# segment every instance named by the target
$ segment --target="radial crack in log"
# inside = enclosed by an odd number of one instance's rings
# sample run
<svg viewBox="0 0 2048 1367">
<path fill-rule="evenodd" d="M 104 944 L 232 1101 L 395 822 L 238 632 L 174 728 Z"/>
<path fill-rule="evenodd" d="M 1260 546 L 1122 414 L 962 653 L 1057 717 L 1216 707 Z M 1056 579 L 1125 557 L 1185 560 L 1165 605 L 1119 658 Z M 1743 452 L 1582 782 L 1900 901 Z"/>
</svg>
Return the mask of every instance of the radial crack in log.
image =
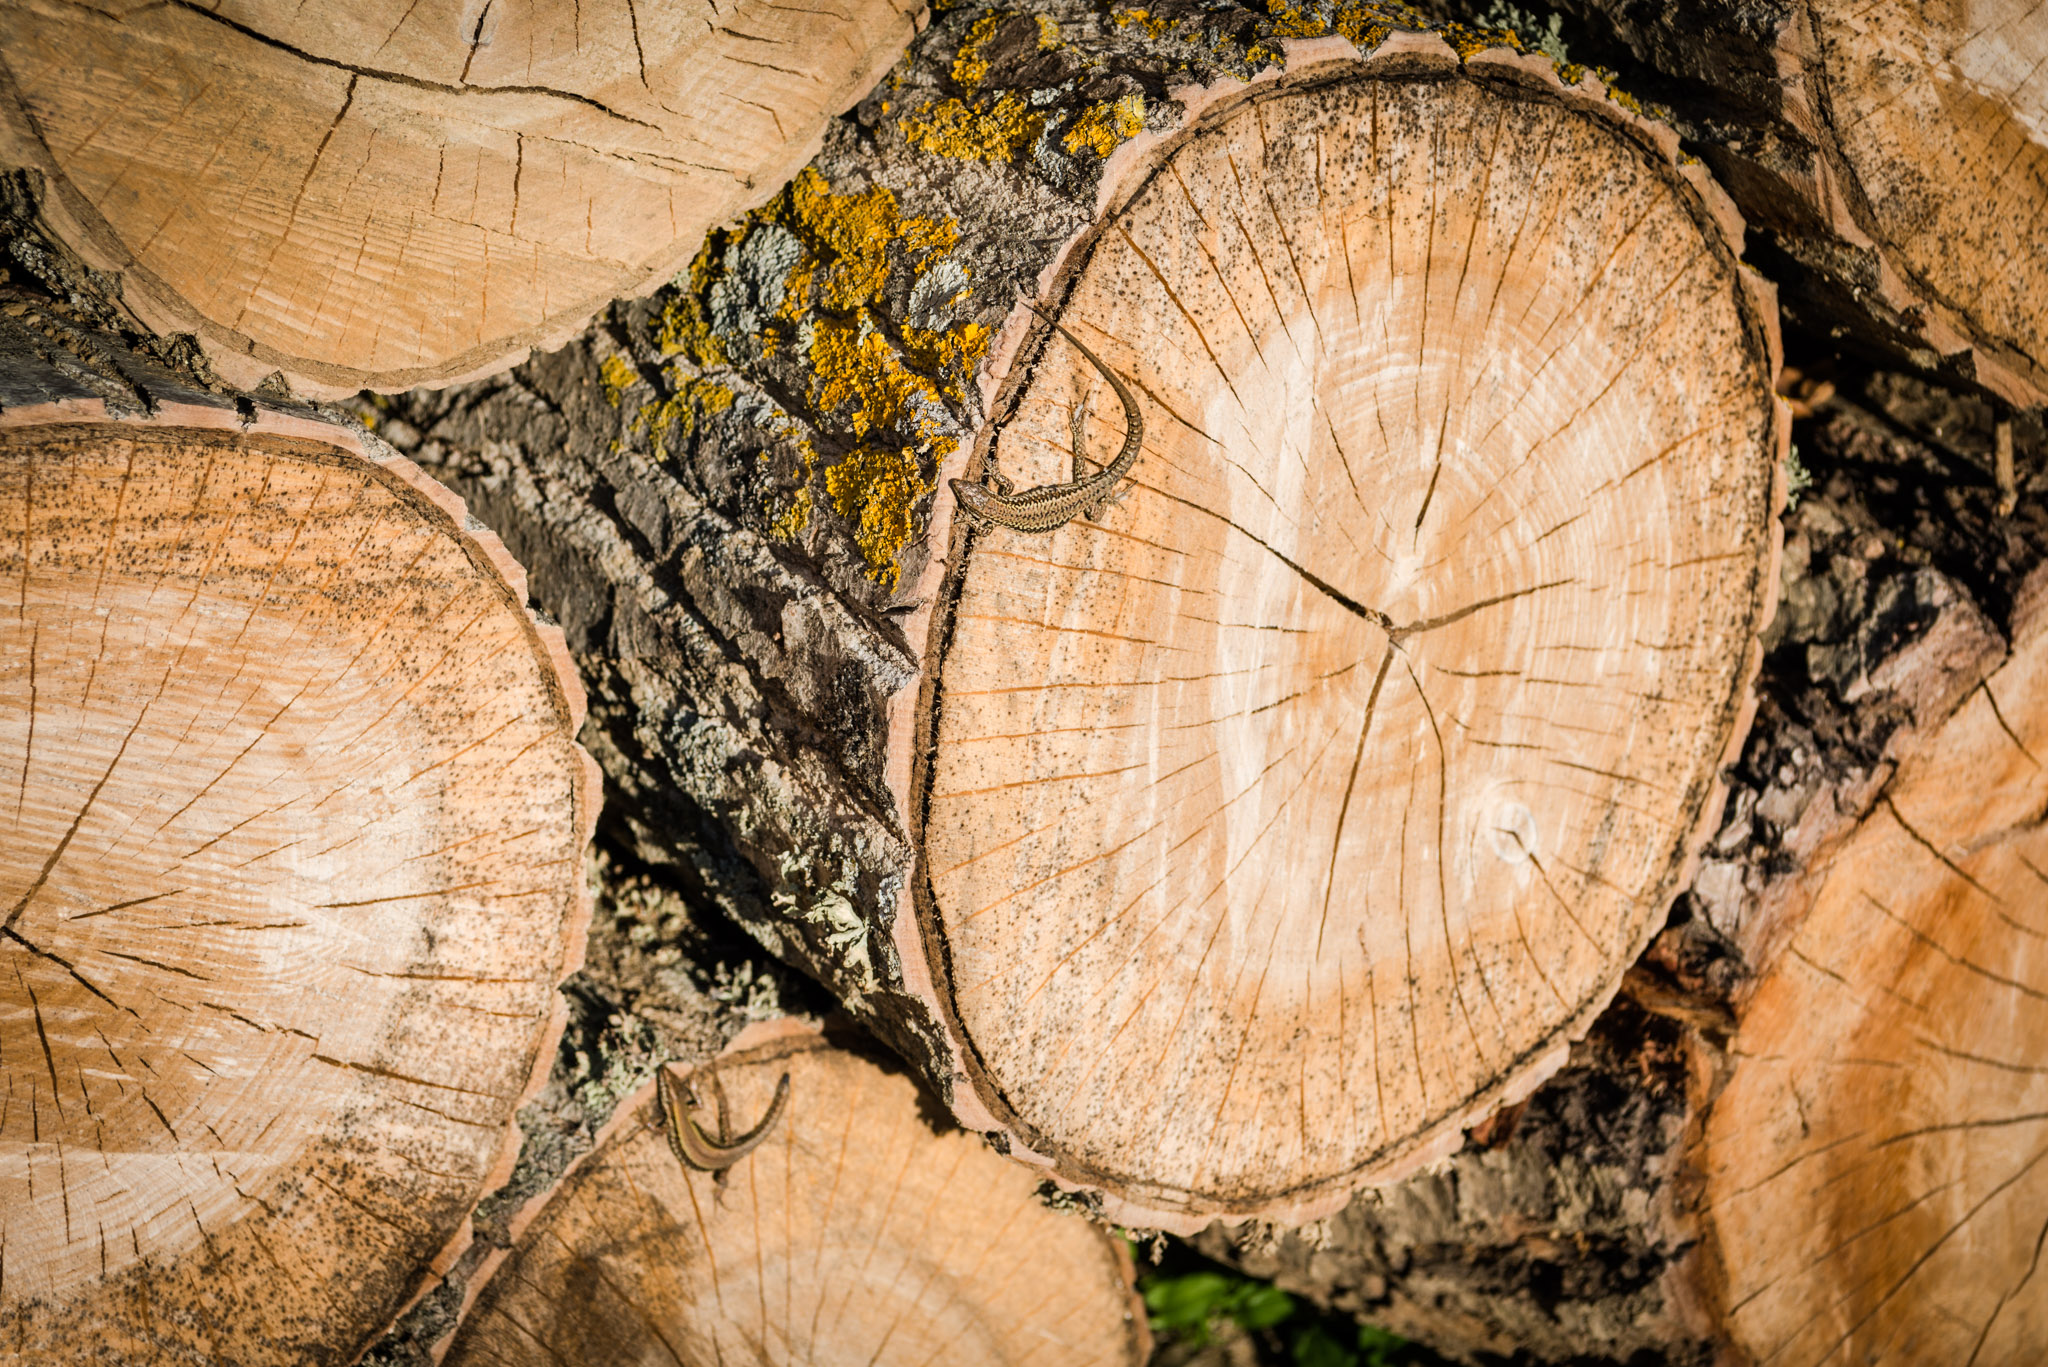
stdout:
<svg viewBox="0 0 2048 1367">
<path fill-rule="evenodd" d="M 819 9 L 747 0 L 735 7 L 457 4 L 456 0 L 288 7 L 254 2 L 107 6 L 56 0 L 8 0 L 0 38 L 0 160 L 48 175 L 51 227 L 95 266 L 122 274 L 125 301 L 156 330 L 194 332 L 228 381 L 250 387 L 275 370 L 315 396 L 446 383 L 506 367 L 540 344 L 558 344 L 614 298 L 655 288 L 688 259 L 707 227 L 762 201 L 816 149 L 824 120 L 864 93 L 913 33 L 918 6 L 875 0 Z"/>
<path fill-rule="evenodd" d="M 2041 1266 L 2048 1196 L 2048 844 L 2040 813 L 2048 806 L 2048 725 L 2037 702 L 2048 688 L 2048 637 L 2037 619 L 2018 628 L 2012 657 L 1968 696 L 1947 723 L 1918 744 L 1856 834 L 1810 875 L 1812 908 L 1752 998 L 1732 1047 L 1739 1066 L 1707 1119 L 1706 1206 L 1724 1279 L 1720 1299 L 1729 1333 L 1754 1358 L 1799 1367 L 1831 1361 L 1997 1363 L 2028 1361 L 2048 1335 L 2048 1273 Z"/>
<path fill-rule="evenodd" d="M 588 909 L 581 866 L 598 790 L 591 764 L 572 739 L 584 702 L 557 635 L 528 616 L 523 575 L 486 531 L 466 529 L 462 504 L 403 460 L 325 422 L 156 391 L 154 418 L 111 422 L 98 399 L 9 408 L 0 424 L 0 726 L 0 1074 L 0 1344 L 32 1361 L 59 1361 L 89 1343 L 96 1362 L 339 1363 L 350 1359 L 466 1238 L 468 1212 L 518 1149 L 513 1113 L 537 1084 L 561 1025 L 556 983 L 579 962 Z M 9 361 L 9 401 L 24 372 Z"/>
<path fill-rule="evenodd" d="M 1239 1212 L 1312 1203 L 1457 1144 L 1461 1127 L 1554 1068 L 1661 921 L 1739 728 L 1771 581 L 1774 424 L 1768 327 L 1696 194 L 1669 164 L 1570 104 L 1468 80 L 1380 80 L 1359 76 L 1280 84 L 1220 108 L 1160 154 L 1071 260 L 1060 319 L 1131 379 L 1157 413 L 1123 510 L 1039 540 L 998 528 L 962 547 L 936 641 L 921 805 L 927 922 L 943 996 L 991 1109 L 1059 1171 L 1147 1207 Z M 1019 484 L 1060 477 L 1064 416 L 1097 382 L 1055 347 L 1004 398 L 989 450 Z"/>
<path fill-rule="evenodd" d="M 1421 1164 L 1557 1066 L 1654 930 L 1719 799 L 1718 766 L 1738 742 L 1771 591 L 1783 426 L 1769 290 L 1736 262 L 1733 213 L 1672 137 L 1535 57 L 1381 27 L 1292 47 L 1286 70 L 1247 84 L 1194 33 L 1157 34 L 1060 10 L 1058 28 L 972 8 L 952 13 L 772 208 L 710 238 L 686 288 L 497 387 L 388 405 L 386 428 L 491 509 L 590 658 L 621 812 L 640 850 L 685 869 L 763 941 L 817 975 L 913 1063 L 960 1117 L 1134 1223 L 1193 1228 L 1219 1213 L 1298 1218 Z M 1018 298 L 1043 304 L 1129 386 L 1144 432 L 1121 502 L 1042 534 L 955 528 L 949 480 L 1001 473 L 1023 490 L 1072 480 L 1077 417 L 1088 470 L 1109 460 L 1130 428 L 1108 380 Z M 971 110 L 1038 128 L 1038 152 L 954 143 L 932 129 Z M 1070 78 L 1091 69 L 1141 90 L 1183 61 L 1204 79 L 1159 104 Z M 1064 131 L 1134 108 L 1100 154 Z M 1279 56 L 1258 37 L 1242 73 Z"/>
<path fill-rule="evenodd" d="M 748 1037 L 689 1079 L 713 1116 L 724 1110 L 736 1129 L 771 1109 L 781 1079 L 788 1079 L 786 1111 L 761 1145 L 721 1175 L 689 1168 L 670 1150 L 652 1083 L 624 1101 L 596 1147 L 518 1222 L 518 1244 L 491 1270 L 446 1359 L 450 1367 L 545 1367 L 562 1362 L 802 1362 L 883 1367 L 931 1362 L 1003 1364 L 1035 1362 L 1136 1366 L 1149 1343 L 1121 1242 L 1082 1219 L 1043 1206 L 1032 1176 L 989 1151 L 977 1136 L 932 1124 L 929 1101 L 909 1078 L 783 1021 Z"/>
</svg>

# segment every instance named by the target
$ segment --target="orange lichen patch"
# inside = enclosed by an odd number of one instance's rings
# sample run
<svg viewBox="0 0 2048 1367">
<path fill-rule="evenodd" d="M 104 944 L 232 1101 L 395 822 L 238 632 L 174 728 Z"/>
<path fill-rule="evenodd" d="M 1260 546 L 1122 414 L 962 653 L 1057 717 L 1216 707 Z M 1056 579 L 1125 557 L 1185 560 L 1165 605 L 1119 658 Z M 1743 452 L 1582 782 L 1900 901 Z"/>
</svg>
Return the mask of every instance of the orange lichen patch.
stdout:
<svg viewBox="0 0 2048 1367">
<path fill-rule="evenodd" d="M 894 193 L 882 185 L 840 195 L 815 169 L 805 169 L 777 200 L 733 229 L 712 234 L 663 312 L 658 331 L 662 349 L 715 365 L 751 350 L 770 356 L 785 346 L 803 346 L 813 410 L 834 428 L 850 433 L 855 453 L 826 470 L 829 505 L 850 523 L 869 572 L 878 582 L 895 583 L 894 561 L 915 534 L 917 505 L 933 488 L 918 472 L 917 460 L 948 428 L 946 399 L 958 400 L 993 336 L 985 324 L 969 321 L 945 328 L 879 327 L 876 309 L 900 271 L 921 278 L 957 244 L 960 230 L 949 220 L 903 214 Z M 772 495 L 767 512 L 773 536 L 792 540 L 809 526 L 816 500 L 809 486 L 822 463 L 810 428 L 786 414 L 767 423 L 800 452 L 796 491 Z M 674 434 L 688 436 L 698 415 L 729 408 L 733 396 L 724 387 L 697 380 L 644 411 L 635 422 L 661 445 Z M 731 331 L 732 310 L 714 306 L 713 299 L 747 269 L 746 289 L 758 296 L 752 332 Z M 768 259 L 787 262 L 779 279 L 760 279 L 760 262 Z"/>
<path fill-rule="evenodd" d="M 1018 15 L 1008 11 L 992 11 L 976 21 L 958 50 L 951 72 L 954 81 L 964 90 L 971 92 L 978 90 L 990 67 L 984 50 Z M 1060 43 L 1057 24 L 1045 15 L 1033 15 L 1039 31 L 1038 48 L 1042 51 L 1057 47 Z"/>
<path fill-rule="evenodd" d="M 692 377 L 677 377 L 678 388 L 668 397 L 645 405 L 635 414 L 632 424 L 634 430 L 647 436 L 656 453 L 666 459 L 671 440 L 676 437 L 688 438 L 694 431 L 700 414 L 715 414 L 730 408 L 735 400 L 732 390 L 718 383 Z"/>
<path fill-rule="evenodd" d="M 1089 107 L 1063 137 L 1062 144 L 1069 153 L 1077 154 L 1085 148 L 1106 159 L 1121 144 L 1143 130 L 1145 103 L 1143 94 L 1134 92 L 1113 101 L 1099 102 Z"/>
<path fill-rule="evenodd" d="M 1034 111 L 1015 92 L 1005 92 L 991 105 L 976 108 L 956 99 L 944 100 L 904 117 L 899 125 L 906 136 L 917 148 L 933 155 L 964 160 L 1008 161 L 1037 140 L 1049 119 L 1045 113 Z"/>
<path fill-rule="evenodd" d="M 615 353 L 606 357 L 600 364 L 600 380 L 608 402 L 615 408 L 619 407 L 625 391 L 640 380 L 633 366 L 624 356 Z"/>
<path fill-rule="evenodd" d="M 1147 35 L 1155 39 L 1164 37 L 1174 26 L 1176 21 L 1169 18 L 1155 17 L 1147 10 L 1140 8 L 1130 8 L 1113 13 L 1112 18 L 1119 28 L 1141 26 Z"/>
<path fill-rule="evenodd" d="M 916 452 L 910 448 L 891 448 L 867 446 L 825 471 L 826 490 L 838 515 L 856 525 L 855 538 L 872 578 L 893 589 L 901 577 L 895 560 L 915 534 L 915 506 L 933 491 L 935 484 L 922 479 Z"/>
</svg>

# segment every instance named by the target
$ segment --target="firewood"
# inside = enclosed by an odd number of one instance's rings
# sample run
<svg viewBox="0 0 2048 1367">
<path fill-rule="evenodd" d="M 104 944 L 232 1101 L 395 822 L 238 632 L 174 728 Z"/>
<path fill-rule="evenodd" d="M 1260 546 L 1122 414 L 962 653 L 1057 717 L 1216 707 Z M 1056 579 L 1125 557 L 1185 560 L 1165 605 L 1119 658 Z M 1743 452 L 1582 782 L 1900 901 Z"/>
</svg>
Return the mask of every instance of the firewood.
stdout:
<svg viewBox="0 0 2048 1367">
<path fill-rule="evenodd" d="M 1980 386 L 2015 405 L 2048 403 L 2048 12 L 2032 0 L 1973 0 L 1969 4 L 1927 5 L 1902 0 L 1770 0 L 1761 4 L 1640 5 L 1627 0 L 1567 0 L 1566 5 L 1609 29 L 1672 83 L 1659 89 L 1763 240 L 1757 259 L 1786 283 L 1787 310 L 1815 333 L 1862 344 L 1886 359 Z"/>
<path fill-rule="evenodd" d="M 948 16 L 844 138 L 772 208 L 710 241 L 687 290 L 503 386 L 389 407 L 386 427 L 472 494 L 529 558 L 600 684 L 600 745 L 643 853 L 684 869 L 765 942 L 816 974 L 916 1064 L 957 1115 L 1132 1222 L 1188 1229 L 1219 1213 L 1301 1217 L 1423 1164 L 1557 1067 L 1655 930 L 1717 805 L 1718 771 L 1747 724 L 1747 686 L 1772 592 L 1783 431 L 1770 291 L 1736 261 L 1737 225 L 1701 169 L 1592 81 L 1566 88 L 1542 59 L 1386 29 L 1298 44 L 1283 76 L 1182 86 L 1152 126 L 1117 86 L 1191 50 L 1091 17 L 1056 27 L 970 10 Z M 1120 501 L 1041 534 L 956 520 L 953 481 L 999 470 L 1020 488 L 1058 486 L 1111 461 L 1141 423 L 1140 451 Z M 1046 179 L 948 140 L 979 116 L 1038 109 L 1039 144 L 1073 150 Z M 777 467 L 824 486 L 769 484 L 754 453 L 779 440 L 803 454 Z M 1106 119 L 1108 161 L 1057 130 Z M 978 404 L 959 372 L 988 347 Z"/>
<path fill-rule="evenodd" d="M 785 1092 L 787 1105 L 755 1151 L 720 1173 L 692 1168 L 672 1152 L 651 1082 L 623 1102 L 593 1151 L 521 1216 L 516 1247 L 492 1263 L 446 1359 L 448 1367 L 654 1362 L 802 1361 L 822 1364 L 1035 1363 L 1137 1367 L 1150 1345 L 1122 1242 L 1083 1219 L 1045 1207 L 1031 1175 L 988 1150 L 978 1136 L 934 1125 L 929 1102 L 910 1078 L 790 1021 L 755 1028 L 724 1055 L 690 1076 L 707 1128 L 722 1113 L 733 1127 L 752 1125 Z"/>
<path fill-rule="evenodd" d="M 2046 1334 L 2041 1262 L 2048 1107 L 2043 836 L 2048 522 L 2034 493 L 2008 518 L 1993 480 L 1964 481 L 2003 425 L 1979 399 L 1833 364 L 1839 388 L 1801 443 L 1817 466 L 1814 489 L 1786 519 L 1785 590 L 1758 688 L 1764 700 L 1698 878 L 1569 1066 L 1535 1095 L 1505 1146 L 1470 1146 L 1441 1167 L 1369 1194 L 1311 1230 L 1212 1229 L 1204 1251 L 1418 1339 L 1461 1362 L 1514 1353 L 1533 1363 L 1817 1364 L 2029 1363 Z M 2032 463 L 2044 449 L 2038 423 L 2014 423 L 2015 459 Z"/>
<path fill-rule="evenodd" d="M 1805 873 L 1810 909 L 1749 1002 L 1733 1044 L 1734 1075 L 1712 1106 L 1706 1129 L 1704 1206 L 1721 1275 L 1713 1283 L 1726 1333 L 1754 1359 L 1798 1367 L 1832 1361 L 2023 1363 L 2048 1341 L 2048 1282 L 2041 1265 L 2048 1199 L 2048 835 L 2039 818 L 2048 801 L 2048 635 L 2037 602 L 2016 626 L 2013 653 L 1931 734 L 1920 738 L 1853 837 Z"/>
<path fill-rule="evenodd" d="M 146 5 L 7 0 L 0 28 L 0 164 L 32 167 L 48 178 L 45 210 L 55 233 L 97 268 L 120 273 L 125 302 L 159 332 L 194 332 L 224 379 L 247 388 L 280 371 L 299 392 L 317 397 L 451 382 L 508 367 L 535 346 L 558 345 L 614 298 L 655 289 L 690 258 L 707 227 L 761 202 L 816 150 L 824 121 L 866 91 L 912 36 L 920 6 L 881 0 L 818 8 L 748 0 L 734 6 L 457 3 Z"/>
<path fill-rule="evenodd" d="M 0 1000 L 6 1099 L 0 1102 L 0 1356 L 22 1362 L 346 1363 L 462 1248 L 479 1193 L 504 1178 L 520 1142 L 513 1114 L 538 1085 L 561 1027 L 556 983 L 580 961 L 589 912 L 581 865 L 599 791 L 592 765 L 573 740 L 584 702 L 557 633 L 528 615 L 523 572 L 449 493 L 383 446 L 310 413 L 259 408 L 76 356 L 52 363 L 39 335 L 0 318 L 0 583 Z"/>
</svg>

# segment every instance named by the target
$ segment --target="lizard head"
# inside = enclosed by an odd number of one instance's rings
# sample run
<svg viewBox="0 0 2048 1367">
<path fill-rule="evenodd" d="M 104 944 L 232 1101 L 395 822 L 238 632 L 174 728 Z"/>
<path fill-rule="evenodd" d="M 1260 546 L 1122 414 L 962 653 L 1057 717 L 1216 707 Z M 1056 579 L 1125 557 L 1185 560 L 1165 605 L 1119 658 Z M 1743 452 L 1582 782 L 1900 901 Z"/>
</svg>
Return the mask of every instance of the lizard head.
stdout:
<svg viewBox="0 0 2048 1367">
<path fill-rule="evenodd" d="M 994 520 L 995 495 L 981 483 L 957 478 L 949 481 L 958 507 L 977 522 L 986 525 L 991 524 Z"/>
</svg>

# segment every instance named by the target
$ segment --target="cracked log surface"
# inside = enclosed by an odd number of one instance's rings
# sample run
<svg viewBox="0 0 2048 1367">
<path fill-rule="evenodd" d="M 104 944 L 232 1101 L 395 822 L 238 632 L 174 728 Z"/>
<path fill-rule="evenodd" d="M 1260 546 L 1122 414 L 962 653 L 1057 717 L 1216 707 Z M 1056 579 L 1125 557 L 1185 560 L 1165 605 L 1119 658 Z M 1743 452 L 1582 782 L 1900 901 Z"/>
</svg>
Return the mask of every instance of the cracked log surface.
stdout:
<svg viewBox="0 0 2048 1367">
<path fill-rule="evenodd" d="M 971 7 L 945 15 L 778 202 L 711 239 L 679 288 L 498 384 L 382 404 L 379 430 L 451 480 L 534 568 L 537 598 L 563 622 L 597 693 L 591 735 L 640 855 L 676 866 L 766 942 L 819 977 L 914 1062 L 959 1116 L 1133 1218 L 1191 1228 L 1211 1213 L 1323 1209 L 1458 1142 L 1459 1131 L 1557 1066 L 1656 926 L 1742 726 L 1754 636 L 1768 607 L 1779 442 L 1769 299 L 1737 265 L 1715 191 L 1596 84 L 1562 88 L 1547 62 L 1452 35 L 1394 34 L 1349 10 L 1264 21 L 1198 8 L 1144 27 L 1057 6 L 1029 19 Z M 1073 401 L 1097 450 L 1117 441 L 1118 405 L 1078 355 L 1016 303 L 1040 293 L 1137 388 L 1147 440 L 1125 505 L 1044 538 L 955 529 L 943 481 L 993 453 L 1021 484 L 1063 478 Z"/>
<path fill-rule="evenodd" d="M 1965 0 L 1933 5 L 1903 0 L 1715 0 L 1680 7 L 1646 0 L 1562 0 L 1558 7 L 1588 18 L 1590 45 L 1603 33 L 1614 46 L 1599 57 L 1626 67 L 1632 91 L 1670 107 L 1687 139 L 1733 195 L 1758 238 L 1754 259 L 1780 282 L 1790 314 L 1818 334 L 1854 338 L 1888 361 L 1982 387 L 2016 406 L 2048 403 L 2048 10 L 2033 0 Z"/>
<path fill-rule="evenodd" d="M 95 267 L 121 274 L 125 303 L 159 333 L 193 333 L 227 381 L 248 388 L 280 370 L 299 393 L 330 397 L 478 377 L 568 338 L 615 298 L 654 289 L 690 257 L 708 227 L 762 202 L 817 149 L 820 129 L 889 67 L 922 18 L 917 4 L 871 0 L 817 8 L 748 0 L 735 4 L 557 3 L 502 5 L 469 0 L 406 0 L 294 6 L 256 0 L 163 4 L 9 0 L 0 7 L 0 163 L 36 168 L 50 179 L 46 210 L 57 235 Z"/>
<path fill-rule="evenodd" d="M 584 702 L 557 632 L 529 616 L 522 572 L 453 497 L 383 445 L 309 412 L 262 409 L 191 389 L 23 302 L 0 317 L 0 503 L 10 530 L 0 547 L 0 911 L 0 1073 L 0 1358 L 26 1363 L 71 1359 L 85 1344 L 99 1363 L 339 1363 L 351 1360 L 468 1238 L 468 1213 L 518 1151 L 513 1114 L 538 1085 L 562 1025 L 556 983 L 580 961 L 589 908 L 580 872 L 598 793 L 595 768 L 573 740 Z"/>
<path fill-rule="evenodd" d="M 2038 656 L 2038 596 L 2048 552 L 2048 441 L 2035 417 L 2016 423 L 2024 495 L 2011 519 L 1998 518 L 1992 409 L 1984 402 L 1830 358 L 1809 339 L 1799 346 L 1830 394 L 1796 434 L 1816 482 L 1788 517 L 1783 589 L 1759 681 L 1760 713 L 1697 878 L 1586 1044 L 1509 1125 L 1486 1125 L 1446 1168 L 1359 1198 L 1336 1218 L 1297 1232 L 1255 1226 L 1203 1235 L 1204 1250 L 1473 1362 L 1519 1350 L 1527 1362 L 1694 1364 L 1723 1360 L 2003 1363 L 2029 1361 L 2048 1302 L 2037 1265 L 2044 1030 L 2037 1026 L 2043 894 L 2024 865 L 2044 801 L 2032 763 L 2043 690 L 2018 684 Z"/>
<path fill-rule="evenodd" d="M 651 1083 L 622 1101 L 611 1124 L 555 1190 L 513 1222 L 518 1243 L 487 1276 L 445 1359 L 449 1367 L 544 1367 L 558 1363 L 791 1362 L 889 1367 L 936 1362 L 1138 1367 L 1150 1346 L 1128 1256 L 1111 1232 L 1041 1203 L 1033 1176 L 941 1118 L 925 1093 L 897 1067 L 869 1057 L 870 1044 L 778 1020 L 753 1028 L 727 1052 L 689 1075 L 707 1129 L 723 1105 L 736 1132 L 764 1113 L 781 1077 L 791 1079 L 788 1106 L 759 1148 L 719 1176 L 678 1164 L 663 1133 Z"/>
</svg>

